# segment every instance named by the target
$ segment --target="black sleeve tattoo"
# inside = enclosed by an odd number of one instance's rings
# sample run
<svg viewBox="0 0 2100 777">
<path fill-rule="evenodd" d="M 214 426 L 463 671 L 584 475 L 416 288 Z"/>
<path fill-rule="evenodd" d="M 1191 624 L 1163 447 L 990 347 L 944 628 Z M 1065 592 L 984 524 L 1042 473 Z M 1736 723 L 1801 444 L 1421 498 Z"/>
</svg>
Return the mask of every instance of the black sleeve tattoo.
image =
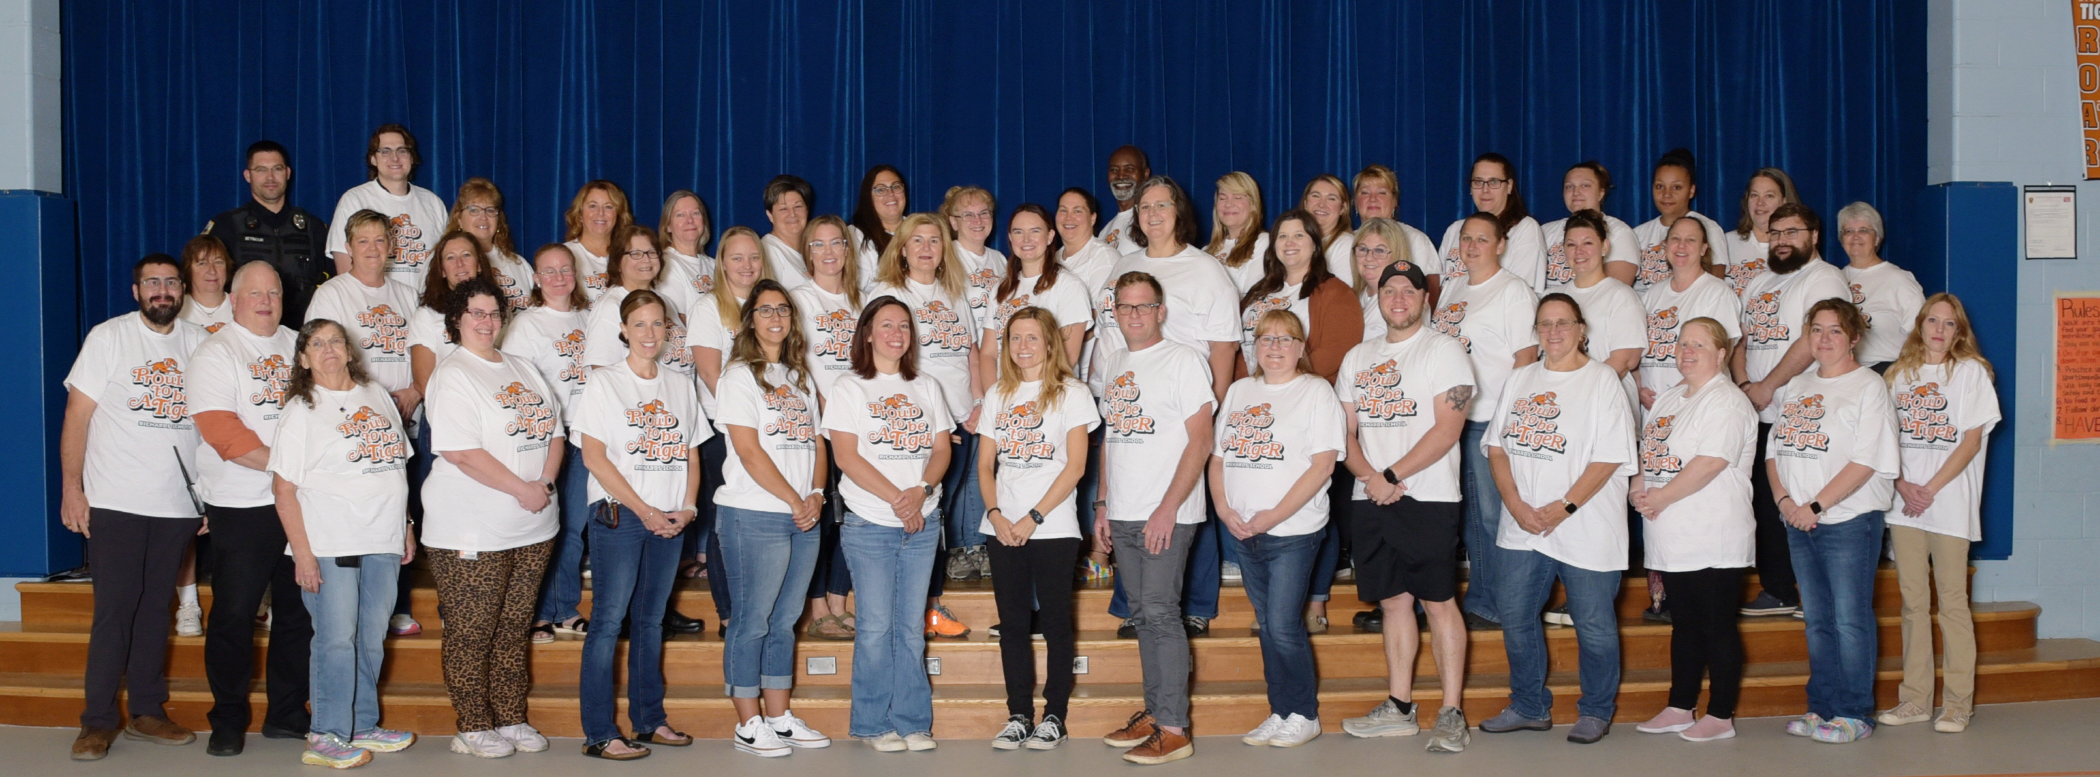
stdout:
<svg viewBox="0 0 2100 777">
<path fill-rule="evenodd" d="M 1451 388 L 1445 393 L 1444 398 L 1455 411 L 1466 412 L 1474 398 L 1475 390 L 1472 385 L 1459 385 Z"/>
</svg>

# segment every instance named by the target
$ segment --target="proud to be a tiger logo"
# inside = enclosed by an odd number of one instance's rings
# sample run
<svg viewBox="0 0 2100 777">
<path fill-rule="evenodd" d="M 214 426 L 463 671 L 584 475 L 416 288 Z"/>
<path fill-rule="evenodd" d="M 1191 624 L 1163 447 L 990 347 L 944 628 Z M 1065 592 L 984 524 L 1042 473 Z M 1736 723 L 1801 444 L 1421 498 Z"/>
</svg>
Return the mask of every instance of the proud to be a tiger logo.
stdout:
<svg viewBox="0 0 2100 777">
<path fill-rule="evenodd" d="M 407 443 L 386 413 L 362 405 L 359 410 L 346 417 L 345 421 L 334 428 L 346 439 L 355 441 L 346 458 L 351 462 L 363 462 L 375 465 L 399 464 L 408 457 Z"/>
<path fill-rule="evenodd" d="M 1468 274 L 1466 266 L 1459 254 L 1459 249 L 1455 245 L 1444 257 L 1441 275 L 1443 286 L 1450 286 L 1465 280 Z"/>
<path fill-rule="evenodd" d="M 1402 376 L 1395 360 L 1390 359 L 1371 368 L 1357 372 L 1353 377 L 1353 384 L 1356 394 L 1354 409 L 1358 416 L 1360 427 L 1383 427 L 1406 426 L 1406 420 L 1418 416 L 1417 400 L 1407 397 L 1400 384 Z"/>
<path fill-rule="evenodd" d="M 1032 306 L 1032 295 L 1017 293 L 1012 297 L 1002 302 L 995 308 L 987 328 L 991 330 L 1003 330 L 1013 315 L 1023 309 Z"/>
<path fill-rule="evenodd" d="M 899 393 L 867 402 L 866 406 L 870 416 L 884 425 L 868 438 L 871 445 L 886 446 L 897 453 L 916 454 L 929 451 L 934 441 L 934 432 L 926 420 L 924 411 L 905 394 Z"/>
<path fill-rule="evenodd" d="M 857 326 L 857 318 L 844 308 L 816 313 L 814 322 L 817 336 L 813 340 L 814 355 L 817 361 L 824 364 L 823 369 L 844 369 L 850 366 L 850 357 L 853 340 Z"/>
<path fill-rule="evenodd" d="M 1108 433 L 1126 438 L 1136 435 L 1150 435 L 1155 433 L 1156 420 L 1147 414 L 1140 403 L 1142 392 L 1133 370 L 1125 372 L 1110 380 L 1104 391 L 1105 416 L 1104 420 Z"/>
<path fill-rule="evenodd" d="M 920 330 L 920 346 L 950 352 L 961 352 L 969 347 L 971 338 L 960 314 L 943 300 L 935 299 L 914 311 Z"/>
<path fill-rule="evenodd" d="M 1056 445 L 1047 440 L 1042 426 L 1044 421 L 1039 401 L 1033 400 L 1004 408 L 994 417 L 998 452 L 1005 465 L 1028 465 L 1032 461 L 1053 459 Z"/>
<path fill-rule="evenodd" d="M 681 469 L 689 459 L 690 451 L 689 439 L 679 420 L 661 400 L 648 400 L 624 411 L 625 421 L 637 434 L 622 446 L 626 453 L 638 456 L 641 460 L 638 470 L 667 471 Z"/>
<path fill-rule="evenodd" d="M 1564 242 L 1552 245 L 1546 251 L 1546 265 L 1545 272 L 1547 285 L 1563 285 L 1573 282 L 1576 272 L 1567 256 Z"/>
<path fill-rule="evenodd" d="M 1669 439 L 1674 427 L 1674 415 L 1653 418 L 1643 427 L 1640 444 L 1641 468 L 1647 481 L 1653 483 L 1666 483 L 1682 470 L 1682 460 L 1671 453 Z"/>
<path fill-rule="evenodd" d="M 357 324 L 368 332 L 360 344 L 363 349 L 376 352 L 372 357 L 374 361 L 401 361 L 407 354 L 407 318 L 387 304 L 378 304 L 356 314 Z"/>
<path fill-rule="evenodd" d="M 768 422 L 759 430 L 761 434 L 782 437 L 781 447 L 813 447 L 815 428 L 813 417 L 804 398 L 791 387 L 783 384 L 775 386 L 772 391 L 763 393 L 763 400 L 767 408 L 777 413 L 777 418 Z"/>
<path fill-rule="evenodd" d="M 1809 450 L 1819 454 L 1828 451 L 1829 435 L 1820 430 L 1820 420 L 1825 417 L 1826 409 L 1823 394 L 1814 394 L 1790 400 L 1782 406 L 1780 423 L 1773 429 L 1773 443 L 1781 449 L 1777 451 L 1778 455 L 1808 455 Z"/>
<path fill-rule="evenodd" d="M 1935 447 L 1939 444 L 1957 442 L 1960 435 L 1946 411 L 1949 403 L 1936 382 L 1927 382 L 1896 396 L 1895 405 L 1898 412 L 1899 430 L 1905 444 L 1914 447 Z"/>
<path fill-rule="evenodd" d="M 506 272 L 496 272 L 495 277 L 496 282 L 512 310 L 520 310 L 526 307 L 527 297 L 527 290 L 512 276 Z"/>
<path fill-rule="evenodd" d="M 608 288 L 609 282 L 609 275 L 605 272 L 585 274 L 584 279 L 587 290 L 594 292 L 601 292 Z"/>
<path fill-rule="evenodd" d="M 277 407 L 282 405 L 285 392 L 289 384 L 290 364 L 284 356 L 279 354 L 270 354 L 250 362 L 244 367 L 249 379 L 259 386 L 247 395 L 246 400 L 251 405 Z"/>
<path fill-rule="evenodd" d="M 150 413 L 152 418 L 167 425 L 180 425 L 188 420 L 184 374 L 178 361 L 173 358 L 163 358 L 131 370 L 132 384 L 140 389 L 140 393 L 127 399 L 128 409 Z"/>
<path fill-rule="evenodd" d="M 982 308 L 990 298 L 999 279 L 997 272 L 992 268 L 988 266 L 977 270 L 967 273 L 966 278 L 969 284 L 976 293 L 971 295 L 970 303 L 973 308 Z"/>
<path fill-rule="evenodd" d="M 1465 318 L 1468 302 L 1460 301 L 1437 308 L 1431 319 L 1431 326 L 1437 331 L 1458 341 L 1470 355 L 1470 339 L 1461 335 L 1460 327 Z"/>
<path fill-rule="evenodd" d="M 522 436 L 529 440 L 542 441 L 550 439 L 555 425 L 554 411 L 541 395 L 516 380 L 494 393 L 494 397 L 500 407 L 515 412 L 514 418 L 506 424 L 505 433 L 512 436 Z"/>
<path fill-rule="evenodd" d="M 1675 352 L 1679 336 L 1680 321 L 1677 306 L 1671 306 L 1655 310 L 1647 316 L 1647 333 L 1648 347 L 1644 357 L 1648 361 L 1661 364 L 1673 364 L 1676 360 Z"/>
<path fill-rule="evenodd" d="M 1262 316 L 1267 312 L 1274 310 L 1288 310 L 1291 306 L 1291 298 L 1280 294 L 1265 296 L 1248 304 L 1242 315 L 1243 340 L 1251 341 L 1254 337 L 1254 330 Z"/>
<path fill-rule="evenodd" d="M 406 214 L 400 214 L 389 219 L 393 227 L 394 243 L 394 260 L 388 268 L 389 272 L 408 273 L 415 272 L 427 263 L 432 253 L 424 241 L 424 231 Z"/>
<path fill-rule="evenodd" d="M 1781 293 L 1774 291 L 1761 293 L 1744 300 L 1745 319 L 1743 333 L 1749 348 L 1761 350 L 1777 347 L 1774 343 L 1789 341 L 1791 333 L 1790 325 L 1781 320 L 1779 313 Z"/>
<path fill-rule="evenodd" d="M 1861 284 L 1855 283 L 1849 284 L 1851 300 L 1854 305 L 1863 305 L 1866 300 L 1862 288 Z"/>
<path fill-rule="evenodd" d="M 1227 419 L 1227 433 L 1220 445 L 1231 459 L 1225 463 L 1230 467 L 1256 467 L 1266 469 L 1272 466 L 1259 463 L 1268 460 L 1281 460 L 1287 451 L 1285 445 L 1274 438 L 1273 427 L 1276 421 L 1270 404 L 1265 403 L 1230 412 Z"/>
<path fill-rule="evenodd" d="M 680 322 L 682 315 L 672 315 L 667 323 L 665 346 L 658 359 L 659 363 L 682 373 L 691 373 L 694 368 L 690 349 L 687 344 L 688 329 Z"/>
<path fill-rule="evenodd" d="M 588 370 L 580 363 L 585 350 L 586 339 L 583 330 L 576 329 L 555 338 L 553 345 L 556 355 L 566 361 L 556 376 L 561 383 L 575 383 L 582 386 Z"/>
<path fill-rule="evenodd" d="M 714 286 L 714 280 L 711 272 L 695 274 L 691 282 L 692 288 L 696 296 L 704 296 L 710 294 Z"/>
<path fill-rule="evenodd" d="M 1557 419 L 1563 412 L 1558 405 L 1556 392 L 1543 392 L 1517 398 L 1512 404 L 1509 421 L 1503 433 L 1505 451 L 1522 456 L 1527 451 L 1533 454 L 1549 451 L 1554 454 L 1566 453 L 1566 437 L 1558 431 Z"/>
<path fill-rule="evenodd" d="M 1672 278 L 1672 269 L 1664 252 L 1664 246 L 1659 243 L 1643 250 L 1639 266 L 1633 286 L 1638 293 L 1660 283 L 1666 283 Z"/>
<path fill-rule="evenodd" d="M 1725 271 L 1726 281 L 1734 292 L 1739 298 L 1743 295 L 1748 284 L 1766 270 L 1766 259 L 1759 258 L 1728 265 Z"/>
</svg>

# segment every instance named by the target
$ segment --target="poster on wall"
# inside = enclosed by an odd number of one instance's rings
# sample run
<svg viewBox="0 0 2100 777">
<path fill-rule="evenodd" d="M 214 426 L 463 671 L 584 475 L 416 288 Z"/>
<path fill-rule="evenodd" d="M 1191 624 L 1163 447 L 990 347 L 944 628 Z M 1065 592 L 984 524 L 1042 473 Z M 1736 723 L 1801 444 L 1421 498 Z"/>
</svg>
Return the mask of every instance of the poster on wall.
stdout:
<svg viewBox="0 0 2100 777">
<path fill-rule="evenodd" d="M 2087 180 L 2100 180 L 2100 0 L 2072 0 L 2074 44 L 2078 66 L 2078 80 L 2080 95 L 2083 155 L 2085 162 Z"/>
<path fill-rule="evenodd" d="M 2100 292 L 2058 292 L 2055 299 L 2056 321 L 2055 398 L 2052 422 L 2052 442 L 2100 442 Z"/>
<path fill-rule="evenodd" d="M 2068 185 L 2028 185 L 2023 190 L 2023 215 L 2025 238 L 2025 257 L 2030 260 L 2077 258 L 2077 187 Z"/>
</svg>

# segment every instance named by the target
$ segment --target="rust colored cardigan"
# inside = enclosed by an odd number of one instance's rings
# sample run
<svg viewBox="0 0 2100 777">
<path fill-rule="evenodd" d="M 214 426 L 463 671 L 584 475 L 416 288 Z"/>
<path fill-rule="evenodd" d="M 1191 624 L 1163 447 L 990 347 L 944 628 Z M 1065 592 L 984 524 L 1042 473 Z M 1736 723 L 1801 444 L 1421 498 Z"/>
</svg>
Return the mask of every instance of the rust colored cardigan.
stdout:
<svg viewBox="0 0 2100 777">
<path fill-rule="evenodd" d="M 1315 373 L 1331 384 L 1335 381 L 1343 358 L 1349 350 L 1363 341 L 1363 316 L 1358 297 L 1351 287 L 1338 279 L 1331 277 L 1315 289 L 1308 303 L 1308 355 Z M 1242 352 L 1235 360 L 1234 380 L 1247 377 L 1251 372 Z"/>
</svg>

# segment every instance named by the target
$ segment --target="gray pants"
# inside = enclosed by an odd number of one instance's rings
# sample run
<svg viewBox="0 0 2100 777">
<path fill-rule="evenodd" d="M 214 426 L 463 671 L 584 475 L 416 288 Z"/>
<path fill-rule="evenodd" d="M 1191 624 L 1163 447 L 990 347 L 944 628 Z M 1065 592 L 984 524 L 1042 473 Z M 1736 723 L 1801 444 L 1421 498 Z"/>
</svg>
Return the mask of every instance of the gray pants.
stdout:
<svg viewBox="0 0 2100 777">
<path fill-rule="evenodd" d="M 1189 722 L 1191 658 L 1187 635 L 1182 621 L 1181 600 L 1185 565 L 1199 525 L 1176 524 L 1168 548 L 1158 555 L 1146 552 L 1142 521 L 1111 521 L 1112 539 L 1117 562 L 1117 574 L 1131 603 L 1137 629 L 1147 708 L 1161 726 L 1188 727 Z"/>
</svg>

